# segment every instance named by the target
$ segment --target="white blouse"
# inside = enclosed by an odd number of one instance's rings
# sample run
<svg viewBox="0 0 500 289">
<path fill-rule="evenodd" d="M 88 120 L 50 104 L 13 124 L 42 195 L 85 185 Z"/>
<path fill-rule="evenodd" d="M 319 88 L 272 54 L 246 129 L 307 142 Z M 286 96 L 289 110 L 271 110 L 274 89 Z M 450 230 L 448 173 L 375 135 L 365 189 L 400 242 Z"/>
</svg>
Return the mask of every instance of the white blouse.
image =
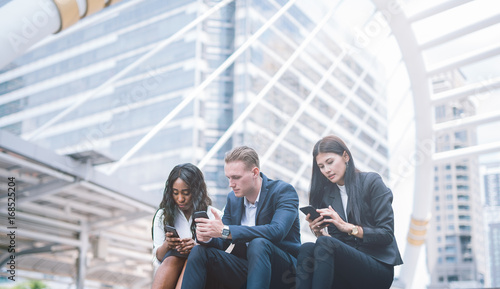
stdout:
<svg viewBox="0 0 500 289">
<path fill-rule="evenodd" d="M 341 185 L 343 186 L 337 184 L 338 188 L 339 188 L 342 201 L 342 203 L 344 211 L 346 218 L 346 222 L 348 222 L 347 212 L 347 208 L 348 196 L 347 194 L 345 185 Z"/>
<path fill-rule="evenodd" d="M 153 228 L 153 241 L 152 260 L 155 267 L 155 272 L 161 261 L 157 259 L 156 254 L 157 249 L 164 243 L 165 239 L 165 233 L 163 224 L 164 216 L 164 209 L 159 209 L 154 217 Z M 179 235 L 180 238 L 193 238 L 190 228 L 192 223 L 192 216 L 187 220 L 183 212 L 177 207 L 175 214 L 174 226 Z M 218 215 L 222 217 L 222 212 L 212 206 L 208 206 L 207 213 L 210 219 L 216 219 L 211 210 L 212 208 L 217 211 Z"/>
</svg>

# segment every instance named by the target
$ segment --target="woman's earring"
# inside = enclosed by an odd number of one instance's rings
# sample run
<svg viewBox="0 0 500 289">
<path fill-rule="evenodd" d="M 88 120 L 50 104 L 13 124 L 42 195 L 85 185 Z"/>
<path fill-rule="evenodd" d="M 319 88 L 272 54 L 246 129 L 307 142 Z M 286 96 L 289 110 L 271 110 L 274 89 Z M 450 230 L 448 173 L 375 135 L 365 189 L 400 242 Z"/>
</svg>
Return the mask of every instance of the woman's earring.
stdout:
<svg viewBox="0 0 500 289">
<path fill-rule="evenodd" d="M 346 164 L 346 168 L 348 168 L 349 164 L 348 162 L 344 163 Z"/>
</svg>

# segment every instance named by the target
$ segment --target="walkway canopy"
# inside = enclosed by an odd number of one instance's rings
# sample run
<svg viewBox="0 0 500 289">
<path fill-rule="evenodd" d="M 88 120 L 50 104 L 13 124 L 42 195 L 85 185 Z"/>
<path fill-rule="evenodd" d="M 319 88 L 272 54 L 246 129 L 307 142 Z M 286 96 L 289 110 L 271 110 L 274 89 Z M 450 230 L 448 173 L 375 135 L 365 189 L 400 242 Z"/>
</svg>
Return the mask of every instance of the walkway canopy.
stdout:
<svg viewBox="0 0 500 289">
<path fill-rule="evenodd" d="M 62 156 L 23 140 L 5 131 L 0 131 L 0 183 L 1 189 L 0 232 L 0 262 L 2 267 L 9 261 L 13 249 L 15 249 L 15 267 L 17 279 L 20 270 L 38 272 L 54 276 L 68 276 L 68 282 L 75 282 L 78 288 L 83 288 L 83 281 L 86 280 L 85 288 L 91 288 L 92 280 L 102 284 L 124 286 L 131 288 L 149 288 L 152 274 L 151 255 L 152 244 L 151 237 L 151 219 L 159 202 L 158 198 L 143 192 L 138 188 L 96 171 L 92 166 L 107 161 L 106 157 L 92 152 L 71 156 Z M 12 223 L 8 224 L 8 202 L 10 207 L 15 209 L 15 216 L 11 217 Z M 11 199 L 6 193 L 9 188 L 15 188 L 15 200 Z M 5 276 L 12 276 L 8 273 L 1 272 Z M 16 238 L 10 238 L 13 232 Z M 14 179 L 11 183 L 8 178 Z"/>
</svg>

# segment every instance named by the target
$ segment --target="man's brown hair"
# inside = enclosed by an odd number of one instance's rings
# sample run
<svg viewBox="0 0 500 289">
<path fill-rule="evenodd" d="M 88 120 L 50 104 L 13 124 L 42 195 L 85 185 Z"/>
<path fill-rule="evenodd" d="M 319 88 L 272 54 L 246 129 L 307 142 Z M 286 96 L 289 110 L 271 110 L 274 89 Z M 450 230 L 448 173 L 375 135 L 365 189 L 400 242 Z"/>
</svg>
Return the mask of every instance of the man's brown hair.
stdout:
<svg viewBox="0 0 500 289">
<path fill-rule="evenodd" d="M 239 146 L 226 153 L 225 158 L 225 163 L 228 163 L 236 161 L 241 161 L 245 164 L 246 168 L 250 170 L 254 167 L 256 167 L 260 169 L 259 164 L 259 158 L 257 153 L 254 149 L 247 146 Z"/>
</svg>

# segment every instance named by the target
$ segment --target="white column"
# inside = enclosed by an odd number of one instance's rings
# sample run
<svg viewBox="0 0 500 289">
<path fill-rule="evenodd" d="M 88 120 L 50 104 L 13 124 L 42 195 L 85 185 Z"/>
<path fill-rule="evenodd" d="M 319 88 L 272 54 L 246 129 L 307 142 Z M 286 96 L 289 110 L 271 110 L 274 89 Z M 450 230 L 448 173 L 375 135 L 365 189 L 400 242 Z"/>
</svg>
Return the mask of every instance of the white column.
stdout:
<svg viewBox="0 0 500 289">
<path fill-rule="evenodd" d="M 78 249 L 78 257 L 76 261 L 76 274 L 75 279 L 76 289 L 84 289 L 85 282 L 87 271 L 87 252 L 90 246 L 89 239 L 89 231 L 88 224 L 85 220 L 81 225 L 82 228 L 79 237 L 81 245 Z"/>
</svg>

